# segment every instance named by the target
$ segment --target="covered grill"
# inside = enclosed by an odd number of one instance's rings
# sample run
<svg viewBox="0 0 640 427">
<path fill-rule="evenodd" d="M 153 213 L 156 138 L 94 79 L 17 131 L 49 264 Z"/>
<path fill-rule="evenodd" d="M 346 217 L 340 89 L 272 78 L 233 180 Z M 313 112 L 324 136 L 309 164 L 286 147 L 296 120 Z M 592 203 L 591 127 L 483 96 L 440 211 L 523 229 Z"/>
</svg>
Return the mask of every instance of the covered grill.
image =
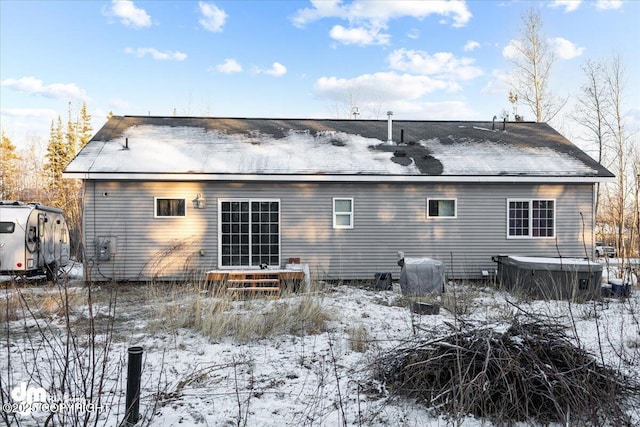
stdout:
<svg viewBox="0 0 640 427">
<path fill-rule="evenodd" d="M 403 252 L 398 252 L 398 264 L 401 268 L 400 281 L 400 285 L 403 295 L 412 296 L 425 296 L 431 294 L 443 292 L 445 278 L 445 267 L 444 263 L 430 258 L 405 258 Z"/>
</svg>

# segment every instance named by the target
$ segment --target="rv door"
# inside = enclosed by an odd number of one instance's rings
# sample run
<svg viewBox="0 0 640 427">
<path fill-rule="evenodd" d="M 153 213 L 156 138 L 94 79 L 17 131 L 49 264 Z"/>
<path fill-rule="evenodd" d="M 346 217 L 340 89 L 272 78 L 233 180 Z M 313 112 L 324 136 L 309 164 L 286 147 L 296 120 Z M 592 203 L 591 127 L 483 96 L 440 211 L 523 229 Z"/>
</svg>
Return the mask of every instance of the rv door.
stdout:
<svg viewBox="0 0 640 427">
<path fill-rule="evenodd" d="M 46 254 L 46 239 L 48 238 L 48 234 L 46 229 L 47 223 L 46 214 L 38 214 L 38 233 L 37 246 L 38 260 L 36 264 L 39 267 L 44 267 L 48 262 Z"/>
</svg>

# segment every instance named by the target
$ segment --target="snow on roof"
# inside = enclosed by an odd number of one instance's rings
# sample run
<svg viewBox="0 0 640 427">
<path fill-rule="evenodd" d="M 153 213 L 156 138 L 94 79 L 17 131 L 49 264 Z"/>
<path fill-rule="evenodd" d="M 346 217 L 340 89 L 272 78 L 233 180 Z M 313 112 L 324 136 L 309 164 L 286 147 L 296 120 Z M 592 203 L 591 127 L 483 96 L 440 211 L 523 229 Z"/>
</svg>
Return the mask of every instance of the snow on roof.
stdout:
<svg viewBox="0 0 640 427">
<path fill-rule="evenodd" d="M 438 140 L 420 141 L 422 145 L 430 151 L 432 156 L 440 160 L 443 164 L 443 175 L 517 175 L 521 174 L 532 175 L 576 175 L 583 176 L 597 173 L 597 171 L 579 160 L 547 147 L 518 147 L 499 142 L 488 140 L 480 142 L 460 141 L 455 144 L 444 144 Z"/>
<path fill-rule="evenodd" d="M 494 130 L 491 123 L 394 121 L 395 139 L 409 142 L 392 144 L 387 143 L 387 121 L 380 120 L 230 119 L 116 116 L 111 119 L 81 151 L 65 170 L 67 176 L 90 173 L 276 175 L 299 175 L 452 176 L 609 177 L 613 175 L 547 125 L 535 123 L 514 123 L 508 125 L 507 131 Z"/>
<path fill-rule="evenodd" d="M 125 150 L 122 138 L 103 142 L 92 149 L 100 149 L 99 155 L 76 159 L 71 165 L 75 169 L 84 169 L 103 172 L 143 172 L 246 174 L 303 174 L 314 173 L 337 174 L 420 174 L 415 165 L 404 166 L 390 161 L 393 153 L 369 150 L 369 146 L 383 143 L 378 140 L 340 133 L 329 133 L 314 135 L 301 132 L 292 132 L 281 140 L 261 135 L 249 136 L 238 134 L 230 135 L 219 131 L 193 127 L 177 127 L 144 125 L 131 127 L 125 131 L 123 136 L 129 140 L 129 148 Z"/>
</svg>

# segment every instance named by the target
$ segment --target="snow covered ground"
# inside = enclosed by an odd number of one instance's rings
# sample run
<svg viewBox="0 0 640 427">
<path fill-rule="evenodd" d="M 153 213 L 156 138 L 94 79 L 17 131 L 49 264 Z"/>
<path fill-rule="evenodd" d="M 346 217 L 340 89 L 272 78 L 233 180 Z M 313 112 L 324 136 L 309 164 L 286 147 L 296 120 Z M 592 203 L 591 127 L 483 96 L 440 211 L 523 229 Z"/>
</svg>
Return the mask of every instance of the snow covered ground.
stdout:
<svg viewBox="0 0 640 427">
<path fill-rule="evenodd" d="M 455 307 L 460 318 L 499 323 L 511 317 L 516 309 L 509 301 L 529 312 L 558 316 L 581 346 L 622 372 L 640 378 L 640 294 L 636 285 L 630 298 L 573 304 L 563 301 L 521 301 L 487 286 L 449 284 L 439 315 L 425 316 L 414 315 L 407 307 L 407 300 L 398 291 L 377 291 L 365 286 L 323 286 L 312 296 L 329 316 L 326 328 L 302 334 L 284 334 L 240 341 L 231 337 L 208 338 L 195 327 L 176 327 L 171 316 L 178 316 L 197 307 L 184 292 L 169 301 L 165 295 L 141 285 L 99 286 L 90 292 L 92 305 L 88 304 L 88 289 L 81 283 L 82 265 L 69 270 L 66 288 L 47 285 L 14 287 L 8 286 L 0 291 L 0 297 L 22 308 L 28 302 L 31 312 L 20 308 L 1 323 L 0 384 L 6 394 L 25 382 L 28 387 L 44 387 L 49 395 L 63 400 L 88 394 L 81 388 L 87 380 L 77 380 L 77 388 L 68 388 L 61 399 L 56 388 L 65 365 L 72 376 L 77 372 L 104 374 L 102 407 L 98 425 L 117 425 L 124 417 L 127 357 L 128 347 L 140 346 L 144 349 L 141 378 L 140 425 L 165 426 L 192 425 L 214 426 L 237 425 L 260 426 L 396 426 L 436 426 L 453 424 L 452 420 L 435 415 L 428 409 L 410 400 L 386 395 L 382 385 L 372 382 L 369 375 L 372 362 L 383 352 L 389 351 L 422 330 L 438 331 L 456 320 L 455 314 L 443 307 Z M 258 310 L 262 305 L 290 303 L 309 296 L 285 296 L 279 300 L 238 303 L 238 310 Z M 16 415 L 11 420 L 16 425 L 41 425 L 47 415 L 36 411 Z M 69 318 L 57 308 L 50 295 L 65 295 L 71 301 Z M 76 337 L 77 348 L 69 351 L 65 334 L 67 321 Z M 92 322 L 97 347 L 83 347 Z M 488 422 L 467 417 L 463 419 L 466 426 L 492 425 Z M 71 364 L 59 363 L 66 353 L 71 355 Z M 162 310 L 161 304 L 173 304 L 176 310 Z M 640 424 L 639 409 L 630 415 Z"/>
</svg>

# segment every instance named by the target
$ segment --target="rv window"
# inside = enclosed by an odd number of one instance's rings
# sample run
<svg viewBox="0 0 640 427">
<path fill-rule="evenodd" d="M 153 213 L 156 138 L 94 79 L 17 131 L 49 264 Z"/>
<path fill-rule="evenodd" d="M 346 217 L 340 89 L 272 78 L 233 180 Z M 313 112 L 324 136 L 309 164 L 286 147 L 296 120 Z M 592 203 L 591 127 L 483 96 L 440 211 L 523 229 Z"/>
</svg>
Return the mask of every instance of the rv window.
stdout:
<svg viewBox="0 0 640 427">
<path fill-rule="evenodd" d="M 15 223 L 11 222 L 0 222 L 0 233 L 7 233 L 5 234 L 13 233 L 15 229 Z"/>
</svg>

